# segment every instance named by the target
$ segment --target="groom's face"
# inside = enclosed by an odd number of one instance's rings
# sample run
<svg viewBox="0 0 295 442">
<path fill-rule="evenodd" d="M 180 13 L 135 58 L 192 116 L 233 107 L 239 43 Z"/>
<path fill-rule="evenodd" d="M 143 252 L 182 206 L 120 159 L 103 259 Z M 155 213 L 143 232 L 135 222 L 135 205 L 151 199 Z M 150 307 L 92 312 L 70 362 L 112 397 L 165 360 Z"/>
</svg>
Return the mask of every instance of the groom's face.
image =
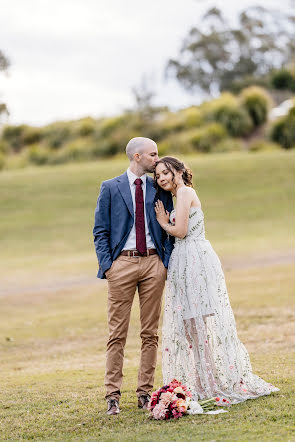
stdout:
<svg viewBox="0 0 295 442">
<path fill-rule="evenodd" d="M 143 169 L 145 173 L 150 173 L 154 172 L 156 163 L 159 159 L 158 154 L 157 144 L 151 142 L 146 144 L 143 151 L 140 155 L 139 163 Z"/>
</svg>

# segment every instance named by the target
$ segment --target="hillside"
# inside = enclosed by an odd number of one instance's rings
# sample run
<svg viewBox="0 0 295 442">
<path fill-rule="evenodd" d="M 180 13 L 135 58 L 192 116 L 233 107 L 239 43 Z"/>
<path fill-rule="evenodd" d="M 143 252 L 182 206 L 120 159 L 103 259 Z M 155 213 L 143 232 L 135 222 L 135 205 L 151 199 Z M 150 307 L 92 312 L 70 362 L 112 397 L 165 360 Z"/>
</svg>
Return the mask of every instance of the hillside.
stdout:
<svg viewBox="0 0 295 442">
<path fill-rule="evenodd" d="M 101 181 L 123 172 L 127 166 L 126 159 L 99 160 L 90 163 L 37 167 L 1 172 L 0 178 L 1 223 L 0 230 L 1 287 L 0 292 L 0 365 L 2 380 L 0 418 L 0 440 L 90 441 L 179 440 L 293 440 L 294 434 L 294 282 L 295 240 L 291 233 L 295 222 L 295 150 L 276 152 L 213 154 L 204 157 L 180 155 L 193 170 L 195 187 L 200 197 L 205 215 L 206 235 L 221 258 L 240 337 L 250 353 L 254 372 L 281 389 L 277 394 L 233 406 L 227 414 L 215 416 L 194 416 L 167 423 L 151 421 L 142 410 L 138 410 L 135 394 L 140 343 L 139 334 L 139 312 L 137 296 L 134 303 L 125 354 L 124 379 L 121 404 L 122 414 L 113 420 L 106 416 L 103 384 L 107 327 L 107 282 L 96 279 L 97 264 L 92 237 L 94 210 Z M 160 351 L 154 387 L 162 385 Z"/>
<path fill-rule="evenodd" d="M 263 88 L 250 87 L 241 91 L 239 95 L 224 93 L 219 98 L 205 102 L 200 105 L 172 112 L 165 108 L 149 108 L 138 111 L 127 112 L 115 117 L 96 119 L 90 117 L 75 121 L 56 122 L 44 127 L 33 127 L 25 125 L 13 126 L 4 126 L 0 134 L 0 170 L 25 167 L 31 164 L 40 165 L 53 165 L 71 162 L 80 162 L 117 156 L 124 152 L 127 143 L 133 136 L 144 136 L 152 138 L 157 142 L 160 156 L 167 154 L 197 154 L 218 153 L 247 150 L 251 151 L 288 149 L 295 146 L 295 127 L 294 106 L 289 111 L 289 115 L 272 123 L 267 119 L 273 103 L 269 95 Z"/>
</svg>

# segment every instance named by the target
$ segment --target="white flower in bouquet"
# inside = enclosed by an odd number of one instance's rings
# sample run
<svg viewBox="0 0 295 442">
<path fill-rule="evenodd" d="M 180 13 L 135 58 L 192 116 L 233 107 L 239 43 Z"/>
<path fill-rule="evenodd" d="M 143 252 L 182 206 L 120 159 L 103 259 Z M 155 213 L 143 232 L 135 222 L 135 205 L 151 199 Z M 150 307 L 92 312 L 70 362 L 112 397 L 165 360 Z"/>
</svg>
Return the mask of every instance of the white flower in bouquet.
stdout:
<svg viewBox="0 0 295 442">
<path fill-rule="evenodd" d="M 201 414 L 203 413 L 203 409 L 200 404 L 196 401 L 190 401 L 189 405 L 189 409 L 187 411 L 188 414 L 192 415 L 197 414 Z"/>
</svg>

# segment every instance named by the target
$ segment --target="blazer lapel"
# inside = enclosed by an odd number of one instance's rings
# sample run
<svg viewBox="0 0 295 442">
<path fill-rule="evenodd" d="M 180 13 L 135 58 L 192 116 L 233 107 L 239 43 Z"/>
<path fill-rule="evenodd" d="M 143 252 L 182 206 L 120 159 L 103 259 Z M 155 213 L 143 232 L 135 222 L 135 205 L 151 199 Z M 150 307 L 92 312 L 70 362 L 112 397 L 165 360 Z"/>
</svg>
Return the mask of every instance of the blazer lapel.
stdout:
<svg viewBox="0 0 295 442">
<path fill-rule="evenodd" d="M 128 177 L 126 171 L 124 174 L 119 177 L 118 176 L 117 182 L 118 180 L 118 188 L 133 219 L 134 217 L 134 211 L 132 199 L 129 182 Z"/>
<path fill-rule="evenodd" d="M 153 186 L 153 180 L 148 177 L 147 176 L 146 183 L 146 196 L 145 200 L 146 212 L 147 218 L 150 218 L 150 212 L 154 207 L 154 199 L 156 194 L 156 190 Z"/>
</svg>

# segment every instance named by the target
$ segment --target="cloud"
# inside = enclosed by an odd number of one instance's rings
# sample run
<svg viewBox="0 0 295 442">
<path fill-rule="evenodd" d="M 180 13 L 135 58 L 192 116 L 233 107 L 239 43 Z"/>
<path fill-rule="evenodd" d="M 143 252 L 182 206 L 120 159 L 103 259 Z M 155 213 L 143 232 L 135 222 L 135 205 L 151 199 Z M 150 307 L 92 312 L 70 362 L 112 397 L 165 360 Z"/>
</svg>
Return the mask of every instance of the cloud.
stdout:
<svg viewBox="0 0 295 442">
<path fill-rule="evenodd" d="M 0 91 L 6 100 L 11 111 L 11 123 L 22 123 L 41 124 L 57 119 L 73 118 L 91 114 L 102 115 L 119 112 L 132 105 L 131 87 L 139 84 L 143 74 L 154 74 L 155 79 L 153 86 L 158 94 L 156 102 L 176 107 L 193 102 L 194 98 L 185 93 L 175 81 L 163 82 L 163 73 L 165 64 L 169 58 L 177 55 L 182 40 L 189 28 L 198 21 L 201 14 L 211 2 L 191 0 L 176 3 L 169 0 L 151 0 L 147 3 L 134 0 L 33 0 L 1 0 L 0 29 L 1 48 L 11 60 L 10 78 L 0 77 Z M 237 7 L 244 7 L 253 0 L 240 0 L 239 5 L 234 2 L 224 2 L 230 16 Z M 211 3 L 216 5 L 221 4 L 220 0 Z"/>
</svg>

